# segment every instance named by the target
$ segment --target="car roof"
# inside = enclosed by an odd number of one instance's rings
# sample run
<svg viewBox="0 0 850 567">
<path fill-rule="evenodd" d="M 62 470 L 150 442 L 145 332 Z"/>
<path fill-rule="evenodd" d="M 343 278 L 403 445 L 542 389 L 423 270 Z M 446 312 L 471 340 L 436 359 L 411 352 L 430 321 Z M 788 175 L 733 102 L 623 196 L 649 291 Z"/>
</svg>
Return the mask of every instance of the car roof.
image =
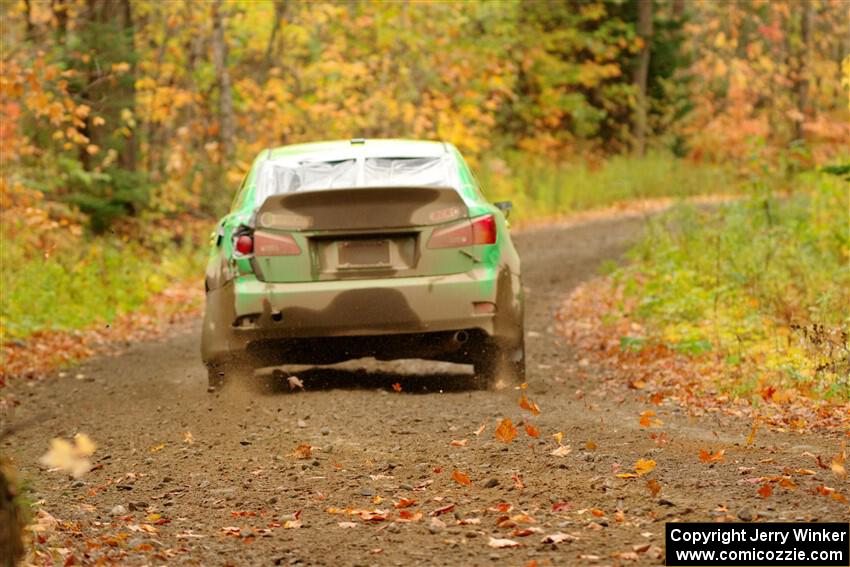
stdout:
<svg viewBox="0 0 850 567">
<path fill-rule="evenodd" d="M 420 140 L 396 139 L 353 139 L 315 142 L 290 145 L 268 149 L 267 159 L 290 158 L 297 158 L 321 161 L 376 157 L 396 157 L 400 158 L 409 157 L 439 157 L 449 153 L 449 145 L 444 142 Z"/>
</svg>

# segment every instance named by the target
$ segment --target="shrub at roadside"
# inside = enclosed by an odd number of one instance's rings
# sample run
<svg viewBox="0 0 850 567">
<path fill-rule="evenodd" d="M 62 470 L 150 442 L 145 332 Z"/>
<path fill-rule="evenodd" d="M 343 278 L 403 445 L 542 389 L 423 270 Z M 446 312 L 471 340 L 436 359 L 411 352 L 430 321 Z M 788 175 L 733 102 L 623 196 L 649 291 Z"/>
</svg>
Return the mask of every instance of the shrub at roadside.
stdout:
<svg viewBox="0 0 850 567">
<path fill-rule="evenodd" d="M 758 413 L 762 407 L 843 405 L 850 402 L 850 288 L 847 181 L 835 176 L 810 173 L 796 177 L 792 195 L 778 200 L 764 194 L 708 211 L 682 206 L 650 222 L 646 237 L 631 252 L 631 263 L 577 291 L 566 303 L 561 316 L 566 334 L 577 343 L 596 350 L 630 371 L 633 387 L 662 391 L 685 402 L 706 406 L 729 401 Z M 786 419 L 787 425 L 803 427 L 828 414 L 808 413 L 810 419 Z"/>
</svg>

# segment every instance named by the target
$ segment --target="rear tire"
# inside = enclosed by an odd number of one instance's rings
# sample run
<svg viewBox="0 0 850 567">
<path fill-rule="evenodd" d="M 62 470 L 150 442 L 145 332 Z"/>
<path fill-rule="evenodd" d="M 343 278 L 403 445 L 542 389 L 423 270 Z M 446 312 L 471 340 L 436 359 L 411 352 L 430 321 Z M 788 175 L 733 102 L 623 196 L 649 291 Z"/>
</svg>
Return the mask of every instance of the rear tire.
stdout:
<svg viewBox="0 0 850 567">
<path fill-rule="evenodd" d="M 212 393 L 220 391 L 225 387 L 227 383 L 235 381 L 243 381 L 253 375 L 253 368 L 249 363 L 242 361 L 229 361 L 225 363 L 211 364 L 207 364 L 208 378 L 208 392 Z"/>
<path fill-rule="evenodd" d="M 493 388 L 500 379 L 511 385 L 519 384 L 525 381 L 526 374 L 524 341 L 511 347 L 500 345 L 489 340 L 486 345 L 473 361 L 476 382 L 479 388 L 486 389 Z"/>
</svg>

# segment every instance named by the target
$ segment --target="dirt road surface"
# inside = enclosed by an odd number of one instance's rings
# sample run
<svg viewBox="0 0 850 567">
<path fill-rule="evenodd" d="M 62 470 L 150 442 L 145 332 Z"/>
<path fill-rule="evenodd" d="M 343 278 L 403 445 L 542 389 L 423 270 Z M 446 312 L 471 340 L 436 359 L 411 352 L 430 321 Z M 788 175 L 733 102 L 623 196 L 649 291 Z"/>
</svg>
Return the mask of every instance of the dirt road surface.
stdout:
<svg viewBox="0 0 850 567">
<path fill-rule="evenodd" d="M 518 390 L 476 391 L 470 388 L 468 367 L 410 361 L 381 364 L 360 360 L 330 369 L 294 369 L 307 391 L 291 393 L 285 385 L 264 391 L 256 384 L 209 395 L 198 352 L 198 323 L 156 342 L 136 345 L 120 356 L 95 359 L 61 377 L 15 387 L 22 402 L 15 419 L 26 425 L 3 442 L 44 509 L 63 522 L 60 542 L 78 563 L 113 557 L 121 564 L 284 565 L 503 565 L 660 564 L 665 522 L 673 520 L 848 520 L 848 506 L 814 490 L 823 484 L 847 491 L 848 483 L 817 467 L 804 453 L 834 455 L 842 433 L 811 435 L 760 432 L 753 447 L 744 447 L 751 423 L 717 415 L 695 419 L 679 408 L 650 406 L 637 392 L 599 380 L 576 378 L 583 356 L 564 345 L 554 331 L 553 311 L 572 287 L 595 274 L 601 262 L 618 258 L 640 231 L 644 221 L 636 218 L 543 228 L 517 235 L 528 293 L 527 328 L 529 398 L 540 404 L 541 414 L 533 417 L 518 406 Z M 78 481 L 37 464 L 52 437 L 69 437 L 85 431 L 97 444 L 96 469 Z M 534 440 L 522 429 L 510 445 L 499 441 L 493 433 L 503 417 L 533 423 L 542 433 Z M 759 496 L 757 478 L 784 474 L 792 476 L 796 489 L 775 486 L 769 498 Z M 638 458 L 655 460 L 656 469 L 643 478 L 622 479 L 616 473 L 631 472 Z M 368 521 L 356 514 L 330 513 L 328 509 L 384 510 L 389 519 Z M 639 426 L 639 414 L 655 408 L 663 425 L 649 430 Z M 550 435 L 561 431 L 572 452 L 562 457 L 549 454 L 557 445 Z M 724 462 L 706 464 L 699 460 L 699 450 L 726 450 Z M 515 548 L 491 548 L 491 538 L 516 540 Z M 473 484 L 465 487 L 451 478 L 455 469 L 467 475 Z M 400 499 L 416 500 L 403 513 L 414 521 L 401 522 Z M 311 445 L 310 458 L 298 459 L 296 446 Z M 660 445 L 649 436 L 663 432 L 670 442 Z M 662 490 L 653 496 L 646 479 L 654 479 Z M 545 536 L 558 533 L 559 543 L 543 543 Z M 288 528 L 299 511 L 300 528 Z"/>
</svg>

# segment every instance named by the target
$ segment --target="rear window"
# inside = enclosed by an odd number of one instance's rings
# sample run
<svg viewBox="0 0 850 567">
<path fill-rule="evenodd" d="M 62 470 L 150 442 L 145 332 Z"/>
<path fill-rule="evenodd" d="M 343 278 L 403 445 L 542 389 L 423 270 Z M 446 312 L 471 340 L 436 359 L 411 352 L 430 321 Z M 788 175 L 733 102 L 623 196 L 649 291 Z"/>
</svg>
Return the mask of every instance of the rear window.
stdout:
<svg viewBox="0 0 850 567">
<path fill-rule="evenodd" d="M 276 161 L 270 160 L 262 163 L 257 180 L 257 205 L 262 204 L 268 196 L 300 191 L 342 188 L 371 187 L 457 187 L 455 168 L 450 155 L 434 157 L 372 157 L 361 160 L 353 159 L 334 161 Z"/>
</svg>

